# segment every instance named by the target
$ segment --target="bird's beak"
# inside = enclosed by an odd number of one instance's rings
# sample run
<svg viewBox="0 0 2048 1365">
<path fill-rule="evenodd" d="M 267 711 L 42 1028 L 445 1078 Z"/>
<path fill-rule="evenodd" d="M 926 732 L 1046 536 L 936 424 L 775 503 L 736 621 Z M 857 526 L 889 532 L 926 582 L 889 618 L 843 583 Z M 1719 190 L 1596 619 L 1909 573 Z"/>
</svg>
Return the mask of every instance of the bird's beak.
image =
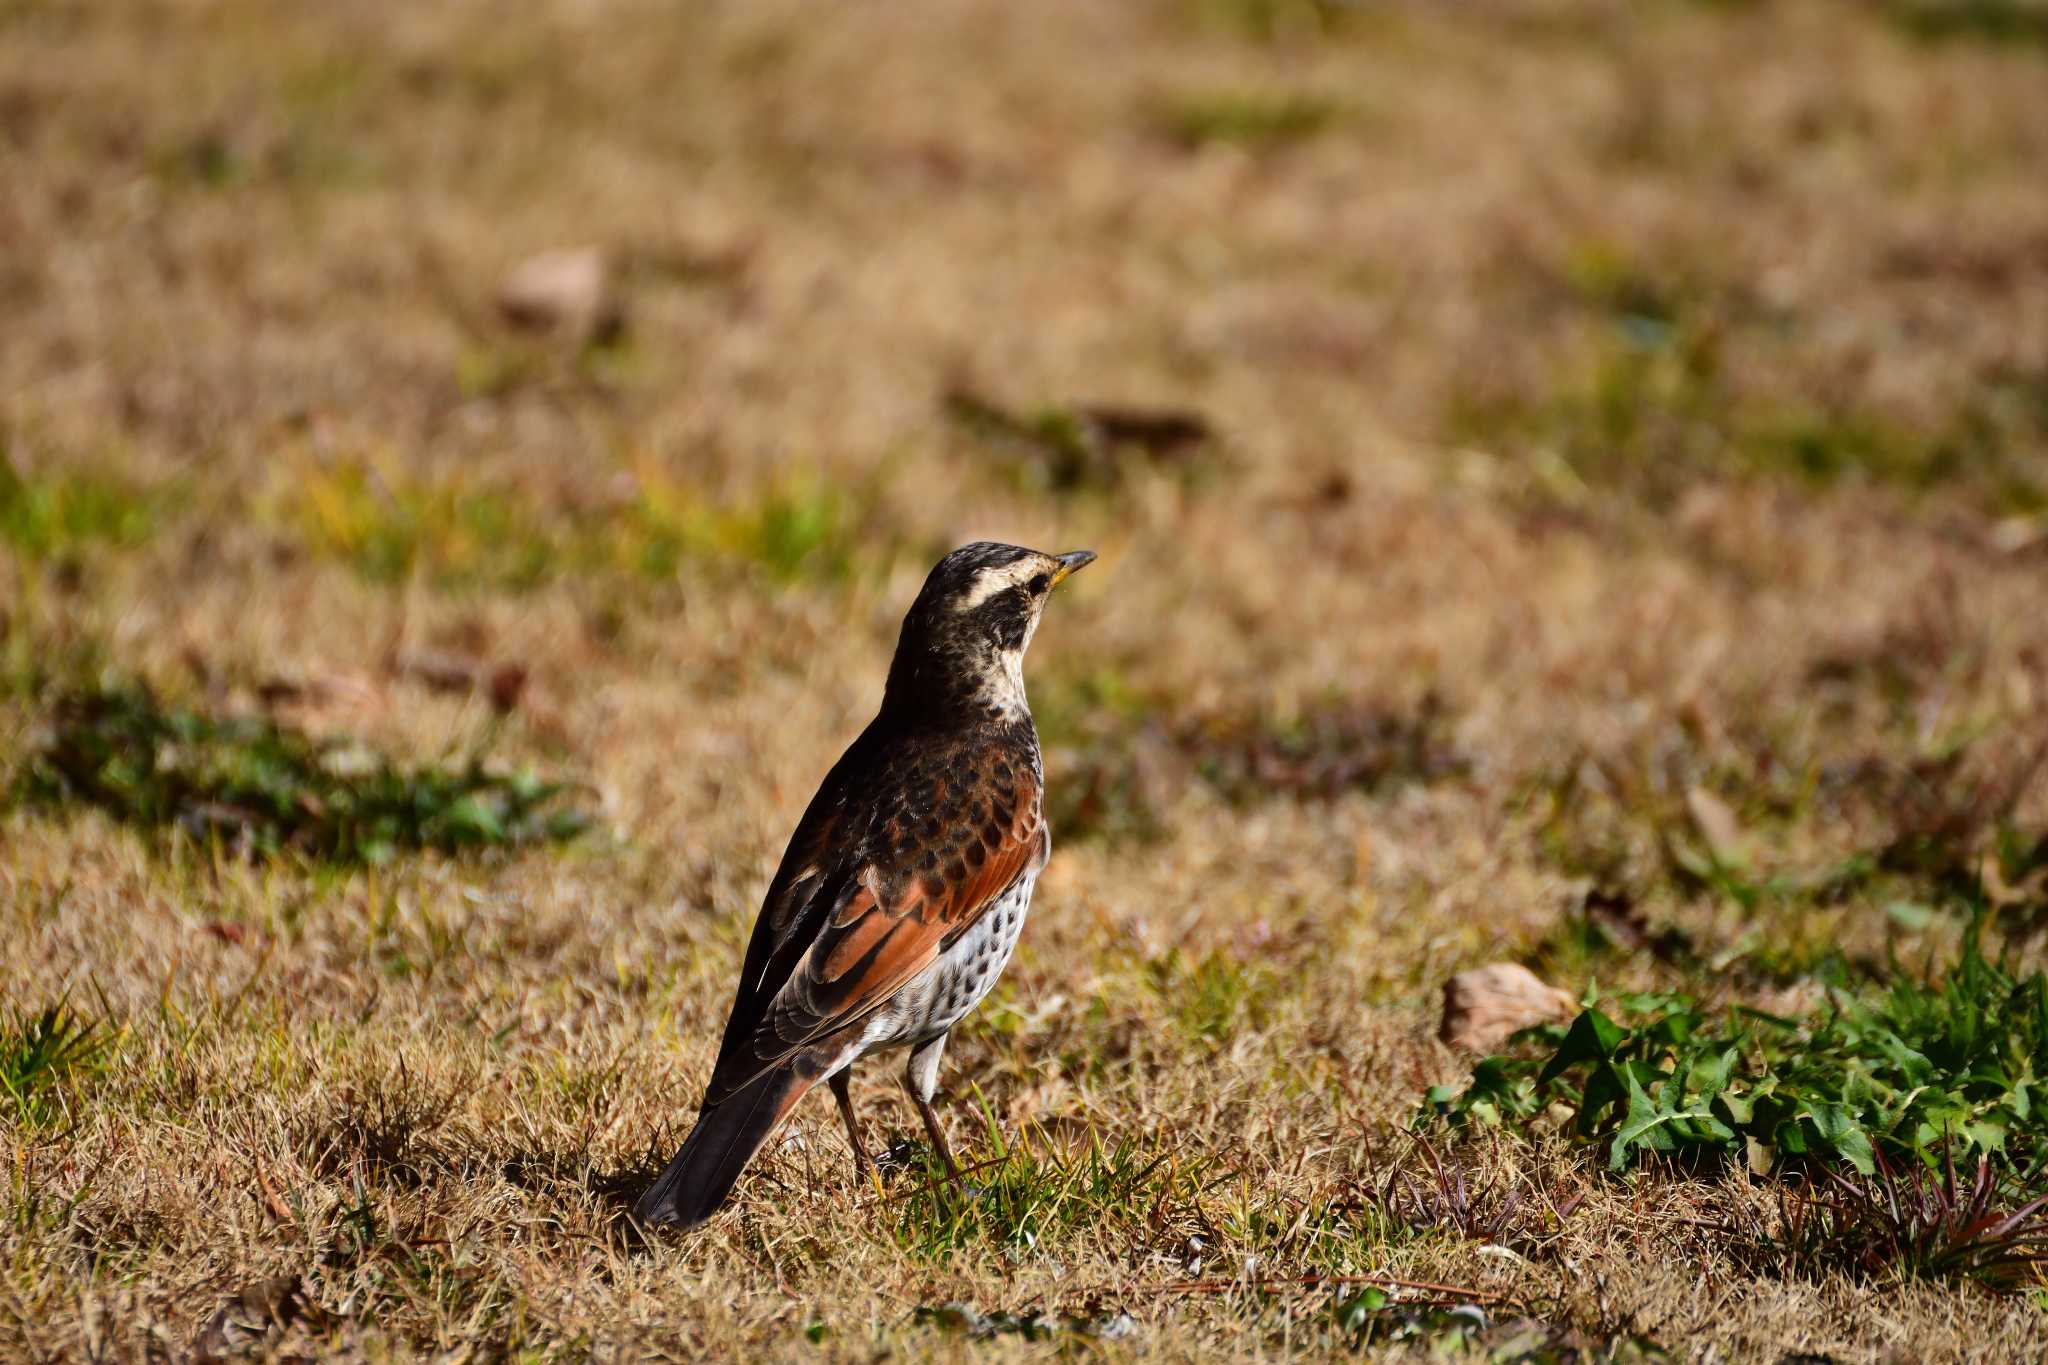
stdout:
<svg viewBox="0 0 2048 1365">
<path fill-rule="evenodd" d="M 1095 552 L 1088 550 L 1078 550 L 1056 556 L 1059 567 L 1052 576 L 1051 585 L 1055 586 L 1072 574 L 1097 559 Z"/>
</svg>

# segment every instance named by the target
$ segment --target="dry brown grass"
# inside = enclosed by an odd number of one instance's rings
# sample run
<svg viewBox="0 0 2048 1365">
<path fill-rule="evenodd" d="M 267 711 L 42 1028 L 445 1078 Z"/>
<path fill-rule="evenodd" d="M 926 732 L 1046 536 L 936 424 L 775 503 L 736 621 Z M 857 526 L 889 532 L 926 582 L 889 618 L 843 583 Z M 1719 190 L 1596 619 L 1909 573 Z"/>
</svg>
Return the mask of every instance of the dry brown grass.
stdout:
<svg viewBox="0 0 2048 1365">
<path fill-rule="evenodd" d="M 1754 998 L 1802 980 L 1826 954 L 1917 962 L 1954 941 L 1953 914 L 1908 933 L 1880 905 L 1931 894 L 1925 869 L 1745 908 L 1672 872 L 1689 787 L 1719 791 L 1770 871 L 1808 872 L 1927 826 L 1972 858 L 1996 825 L 2048 829 L 2048 784 L 2024 764 L 2048 735 L 2048 106 L 2037 24 L 1905 22 L 1885 3 L 880 5 L 0 3 L 0 446 L 21 476 L 0 561 L 10 767 L 81 657 L 214 709 L 265 707 L 418 762 L 475 746 L 593 785 L 605 831 L 570 848 L 354 870 L 236 861 L 63 808 L 0 816 L 0 1003 L 12 1017 L 65 998 L 109 1031 L 44 1124 L 11 1120 L 0 1241 L 0 1356 L 182 1356 L 245 1285 L 298 1274 L 309 1306 L 279 1349 L 379 1356 L 844 1358 L 1044 1355 L 1016 1336 L 975 1344 L 914 1319 L 920 1304 L 1135 1318 L 1107 1356 L 1281 1358 L 1342 1350 L 1324 1291 L 1160 1293 L 1187 1278 L 1339 1272 L 1449 1282 L 1596 1346 L 1637 1334 L 1689 1359 L 2041 1359 L 2048 1325 L 2036 1303 L 1956 1288 L 1778 1277 L 1714 1227 L 1771 1196 L 1741 1175 L 1600 1175 L 1585 1153 L 1509 1140 L 1468 1153 L 1514 1187 L 1582 1193 L 1564 1230 L 1512 1253 L 1369 1214 L 1419 1094 L 1462 1068 L 1431 1036 L 1444 976 L 1506 955 L 1586 977 Z M 899 614 L 936 549 L 984 535 L 1104 555 L 1056 606 L 1030 664 L 1055 787 L 1084 782 L 1016 964 L 950 1054 L 951 1122 L 986 1160 L 976 1092 L 1005 1134 L 1074 1162 L 1084 1134 L 1138 1161 L 1018 1243 L 986 1232 L 931 1248 L 932 1196 L 853 1188 L 830 1106 L 810 1104 L 708 1232 L 641 1247 L 619 1225 L 624 1203 L 687 1127 L 755 904 L 803 801 L 875 702 Z M 1060 491 L 945 407 L 964 388 L 1018 413 L 1098 402 L 1195 410 L 1221 447 Z M 629 332 L 588 352 L 508 331 L 489 304 L 500 271 L 536 249 L 588 240 L 621 260 Z M 1716 955 L 1717 975 L 1557 947 L 1570 910 L 1597 883 Z M 508 718 L 404 662 L 434 651 L 528 670 Z M 878 1067 L 856 1101 L 887 1132 L 916 1130 Z"/>
</svg>

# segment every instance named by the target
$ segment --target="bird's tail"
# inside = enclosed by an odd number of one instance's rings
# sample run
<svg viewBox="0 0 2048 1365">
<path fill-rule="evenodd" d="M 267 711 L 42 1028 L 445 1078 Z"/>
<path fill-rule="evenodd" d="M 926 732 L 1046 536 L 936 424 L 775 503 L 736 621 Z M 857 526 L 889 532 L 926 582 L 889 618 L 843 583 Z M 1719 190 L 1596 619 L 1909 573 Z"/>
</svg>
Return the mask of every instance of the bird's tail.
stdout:
<svg viewBox="0 0 2048 1365">
<path fill-rule="evenodd" d="M 634 1215 L 645 1224 L 672 1224 L 687 1228 L 707 1221 L 722 1203 L 755 1152 L 794 1105 L 813 1086 L 815 1078 L 801 1076 L 787 1064 L 763 1074 L 703 1113 L 676 1156 L 637 1202 Z"/>
</svg>

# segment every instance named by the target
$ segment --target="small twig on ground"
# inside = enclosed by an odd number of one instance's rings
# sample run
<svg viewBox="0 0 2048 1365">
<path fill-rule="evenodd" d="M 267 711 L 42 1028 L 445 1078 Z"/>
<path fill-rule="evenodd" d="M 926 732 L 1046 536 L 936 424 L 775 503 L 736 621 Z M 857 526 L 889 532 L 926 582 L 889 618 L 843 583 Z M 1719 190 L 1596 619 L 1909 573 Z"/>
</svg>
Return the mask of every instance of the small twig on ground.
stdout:
<svg viewBox="0 0 2048 1365">
<path fill-rule="evenodd" d="M 260 1157 L 253 1159 L 255 1178 L 269 1210 L 282 1224 L 290 1225 L 295 1222 L 292 1213 L 271 1182 Z"/>
</svg>

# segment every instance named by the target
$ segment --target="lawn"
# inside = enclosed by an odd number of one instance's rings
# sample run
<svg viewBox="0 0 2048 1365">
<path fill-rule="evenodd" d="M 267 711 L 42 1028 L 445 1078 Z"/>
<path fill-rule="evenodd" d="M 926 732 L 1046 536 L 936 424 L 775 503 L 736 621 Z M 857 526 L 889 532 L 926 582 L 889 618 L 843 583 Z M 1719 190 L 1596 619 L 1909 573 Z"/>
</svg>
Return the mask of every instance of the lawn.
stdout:
<svg viewBox="0 0 2048 1365">
<path fill-rule="evenodd" d="M 0 1359 L 1292 1359 L 2009 1361 L 2048 1352 L 2048 708 L 2048 13 L 2034 0 L 1163 0 L 883 5 L 0 0 Z M 900 616 L 939 553 L 978 537 L 1103 557 L 1056 594 L 1027 666 L 1056 844 L 1016 960 L 949 1049 L 940 1106 L 974 1188 L 937 1180 L 893 1063 L 868 1063 L 853 1095 L 892 1172 L 857 1185 L 834 1106 L 811 1098 L 701 1232 L 642 1236 L 625 1214 L 690 1126 L 759 899 L 810 792 L 877 703 Z M 1438 1041 L 1445 982 L 1499 962 L 1523 964 L 1579 1003 L 1488 1056 Z M 507 295 L 522 261 L 589 247 L 599 290 L 537 309 Z"/>
</svg>

